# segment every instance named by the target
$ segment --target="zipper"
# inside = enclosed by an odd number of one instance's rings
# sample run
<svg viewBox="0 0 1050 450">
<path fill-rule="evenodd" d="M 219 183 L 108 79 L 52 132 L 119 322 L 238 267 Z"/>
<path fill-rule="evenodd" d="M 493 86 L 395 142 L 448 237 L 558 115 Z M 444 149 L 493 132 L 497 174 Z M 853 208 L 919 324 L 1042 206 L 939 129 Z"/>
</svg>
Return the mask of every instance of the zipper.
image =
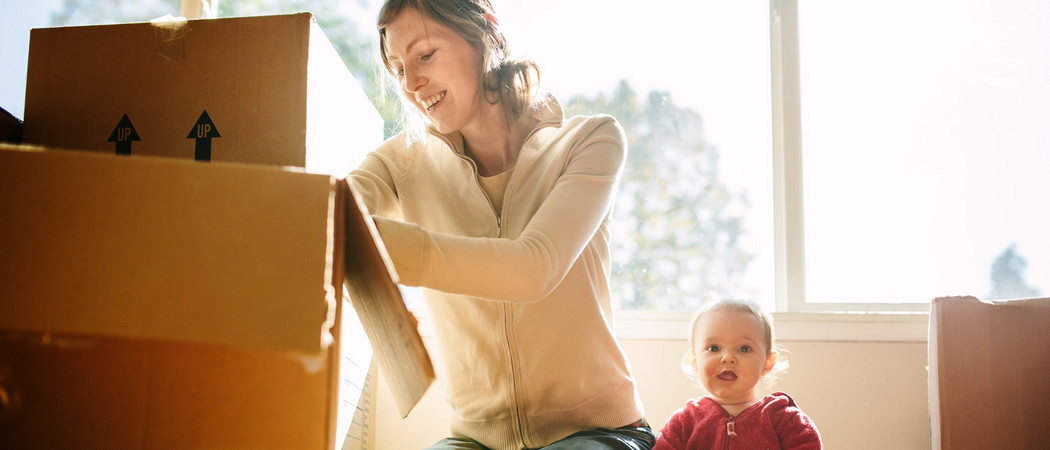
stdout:
<svg viewBox="0 0 1050 450">
<path fill-rule="evenodd" d="M 472 171 L 473 179 L 473 183 L 482 196 L 492 212 L 496 223 L 496 238 L 502 237 L 502 227 L 501 212 L 496 210 L 496 209 L 493 205 L 492 199 L 481 185 L 479 179 L 478 180 L 479 175 L 476 163 L 470 158 L 465 155 L 457 153 L 457 155 L 468 163 Z"/>
<path fill-rule="evenodd" d="M 496 237 L 502 237 L 502 231 L 501 214 L 492 205 L 492 199 L 482 187 L 478 179 L 479 175 L 476 162 L 460 151 L 453 145 L 452 141 L 445 136 L 437 133 L 432 133 L 431 135 L 441 139 L 458 157 L 467 162 L 472 172 L 474 184 L 485 200 L 496 219 Z"/>
<path fill-rule="evenodd" d="M 728 437 L 725 441 L 725 444 L 723 448 L 727 450 L 731 448 L 732 441 L 737 435 L 735 428 L 735 420 L 736 416 L 731 416 L 729 420 L 726 424 L 726 432 Z"/>
<path fill-rule="evenodd" d="M 501 326 L 502 338 L 507 356 L 507 363 L 510 376 L 511 400 L 513 404 L 515 431 L 517 441 L 522 448 L 526 448 L 525 437 L 525 428 L 522 418 L 522 407 L 517 385 L 519 381 L 516 375 L 516 366 L 511 338 L 511 313 L 507 303 L 500 303 L 499 308 L 501 319 Z M 458 156 L 468 163 L 472 172 L 474 185 L 481 194 L 495 217 L 496 227 L 495 238 L 502 238 L 502 214 L 493 206 L 492 199 L 481 185 L 478 176 L 477 163 L 465 155 L 456 152 Z M 451 148 L 451 143 L 446 140 Z"/>
<path fill-rule="evenodd" d="M 502 326 L 503 336 L 506 347 L 510 378 L 510 385 L 513 405 L 514 419 L 518 443 L 524 448 L 530 447 L 526 441 L 526 428 L 524 419 L 523 407 L 521 399 L 519 395 L 519 380 L 517 376 L 517 366 L 513 352 L 514 344 L 511 338 L 512 334 L 512 312 L 507 303 L 501 303 L 500 308 L 502 319 Z"/>
<path fill-rule="evenodd" d="M 514 342 L 512 342 L 512 311 L 507 303 L 500 303 L 502 336 L 507 354 L 508 367 L 510 372 L 510 383 L 516 428 L 517 439 L 523 448 L 528 447 L 526 440 L 526 426 L 524 418 L 523 407 L 518 385 L 521 381 L 517 375 L 517 366 L 514 354 Z M 495 217 L 496 223 L 496 238 L 502 237 L 502 211 L 498 211 L 493 205 L 491 198 L 481 185 L 476 162 L 464 154 L 457 151 L 455 153 L 461 158 L 467 161 L 471 168 L 475 185 L 485 199 Z M 523 151 L 527 145 L 539 129 L 558 125 L 561 121 L 545 121 L 536 126 L 526 137 L 522 146 Z M 512 173 L 505 186 L 505 192 L 509 190 L 518 174 Z M 505 196 L 501 210 L 506 210 L 509 199 Z M 439 135 L 450 148 L 454 148 L 447 138 Z M 518 163 L 522 162 L 519 155 Z M 521 164 L 516 164 L 516 168 Z"/>
</svg>

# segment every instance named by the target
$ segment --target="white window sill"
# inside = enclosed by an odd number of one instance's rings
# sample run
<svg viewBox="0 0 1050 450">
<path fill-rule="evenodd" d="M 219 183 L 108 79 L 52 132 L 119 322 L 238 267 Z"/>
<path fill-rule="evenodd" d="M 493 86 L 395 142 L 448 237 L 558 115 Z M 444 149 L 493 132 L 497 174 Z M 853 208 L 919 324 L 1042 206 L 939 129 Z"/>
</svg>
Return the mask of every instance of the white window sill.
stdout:
<svg viewBox="0 0 1050 450">
<path fill-rule="evenodd" d="M 927 342 L 929 314 L 925 312 L 899 313 L 773 313 L 777 338 L 782 341 L 891 342 Z M 616 332 L 619 339 L 686 339 L 692 313 L 655 311 L 618 311 L 616 317 Z"/>
<path fill-rule="evenodd" d="M 927 312 L 903 313 L 774 313 L 777 339 L 783 341 L 871 342 L 926 342 L 929 316 Z M 685 340 L 692 314 L 688 312 L 644 311 L 616 311 L 616 333 L 618 338 L 626 340 Z M 425 337 L 433 337 L 433 329 L 425 310 L 412 310 L 418 319 L 421 334 Z"/>
</svg>

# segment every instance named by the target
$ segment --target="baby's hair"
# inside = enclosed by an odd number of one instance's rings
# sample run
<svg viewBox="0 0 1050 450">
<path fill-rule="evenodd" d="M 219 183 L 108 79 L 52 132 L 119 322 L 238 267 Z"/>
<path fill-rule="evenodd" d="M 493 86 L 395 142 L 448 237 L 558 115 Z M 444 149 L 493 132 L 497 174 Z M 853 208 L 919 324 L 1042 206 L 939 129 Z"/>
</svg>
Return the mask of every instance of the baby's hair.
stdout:
<svg viewBox="0 0 1050 450">
<path fill-rule="evenodd" d="M 700 318 L 707 313 L 713 311 L 726 311 L 748 313 L 753 315 L 762 324 L 765 338 L 764 343 L 768 352 L 775 352 L 779 355 L 773 369 L 767 375 L 762 378 L 762 382 L 765 387 L 771 387 L 779 375 L 785 373 L 788 365 L 785 349 L 780 349 L 776 341 L 774 325 L 772 315 L 762 309 L 760 305 L 752 301 L 731 299 L 722 299 L 707 302 L 696 312 L 690 322 L 688 339 L 689 347 L 682 359 L 682 369 L 688 377 L 699 385 L 695 365 L 695 356 L 693 352 L 695 331 Z"/>
</svg>

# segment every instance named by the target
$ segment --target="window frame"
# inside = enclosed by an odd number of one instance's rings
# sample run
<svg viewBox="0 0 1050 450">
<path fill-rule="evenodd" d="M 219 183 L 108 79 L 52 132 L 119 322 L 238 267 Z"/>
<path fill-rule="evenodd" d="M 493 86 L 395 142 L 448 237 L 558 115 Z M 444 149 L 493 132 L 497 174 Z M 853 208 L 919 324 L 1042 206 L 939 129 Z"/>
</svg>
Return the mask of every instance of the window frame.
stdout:
<svg viewBox="0 0 1050 450">
<path fill-rule="evenodd" d="M 805 296 L 805 265 L 800 75 L 797 0 L 769 0 L 771 76 L 773 179 L 774 261 L 775 308 L 773 312 L 779 341 L 853 342 L 928 342 L 929 303 L 808 303 Z M 618 310 L 616 322 L 616 334 L 621 340 L 685 340 L 693 312 Z"/>
<path fill-rule="evenodd" d="M 798 14 L 797 0 L 770 0 L 770 29 L 773 126 L 774 251 L 775 303 L 777 312 L 797 313 L 810 312 L 915 312 L 929 312 L 929 303 L 812 303 L 805 300 L 805 266 L 802 139 L 801 100 L 799 61 Z"/>
</svg>

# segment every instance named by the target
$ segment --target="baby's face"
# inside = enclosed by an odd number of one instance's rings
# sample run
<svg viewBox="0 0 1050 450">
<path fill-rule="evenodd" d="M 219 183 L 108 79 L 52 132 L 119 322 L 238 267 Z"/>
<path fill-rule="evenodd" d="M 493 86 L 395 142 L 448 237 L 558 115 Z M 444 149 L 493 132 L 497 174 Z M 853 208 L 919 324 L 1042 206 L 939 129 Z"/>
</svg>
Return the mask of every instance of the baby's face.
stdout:
<svg viewBox="0 0 1050 450">
<path fill-rule="evenodd" d="M 707 312 L 699 318 L 693 338 L 696 373 L 709 395 L 721 405 L 734 405 L 752 402 L 756 399 L 756 387 L 761 378 L 773 368 L 777 357 L 766 346 L 763 326 L 756 316 L 745 312 L 716 310 Z"/>
</svg>

